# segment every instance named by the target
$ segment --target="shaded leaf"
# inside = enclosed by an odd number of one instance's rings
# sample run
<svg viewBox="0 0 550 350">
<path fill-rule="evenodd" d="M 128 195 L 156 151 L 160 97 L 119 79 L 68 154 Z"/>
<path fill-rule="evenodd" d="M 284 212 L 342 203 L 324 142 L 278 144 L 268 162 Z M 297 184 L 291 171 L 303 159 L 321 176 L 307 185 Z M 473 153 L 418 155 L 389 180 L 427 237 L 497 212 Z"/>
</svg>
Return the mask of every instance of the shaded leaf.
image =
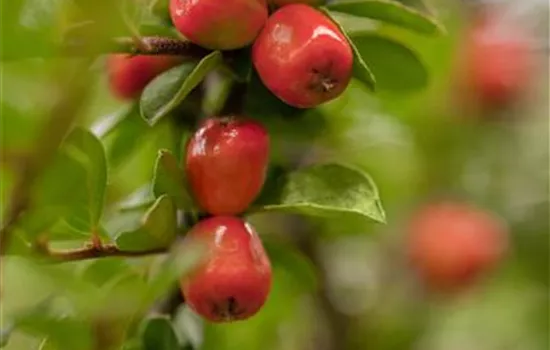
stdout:
<svg viewBox="0 0 550 350">
<path fill-rule="evenodd" d="M 218 51 L 214 51 L 197 63 L 193 62 L 186 62 L 165 72 L 154 79 L 144 90 L 141 96 L 140 103 L 141 114 L 148 123 L 153 125 L 177 107 L 185 98 L 205 77 L 210 72 L 216 68 L 222 61 L 222 54 Z"/>
<path fill-rule="evenodd" d="M 179 344 L 175 332 L 169 319 L 164 317 L 158 317 L 147 320 L 143 332 L 143 348 L 146 350 L 179 350 Z"/>
<path fill-rule="evenodd" d="M 386 22 L 425 34 L 439 34 L 444 31 L 443 27 L 434 19 L 412 8 L 407 7 L 398 2 L 389 0 L 355 0 L 351 1 L 338 2 L 327 5 L 327 8 L 331 11 L 336 11 L 361 17 L 365 17 Z"/>
<path fill-rule="evenodd" d="M 179 166 L 177 159 L 167 150 L 160 150 L 156 162 L 153 183 L 153 193 L 157 198 L 164 194 L 166 194 L 172 197 L 177 207 L 181 209 L 191 209 L 193 205 L 193 200 L 186 187 L 185 173 Z"/>
<path fill-rule="evenodd" d="M 71 132 L 64 144 L 63 148 L 76 159 L 85 167 L 87 176 L 85 184 L 87 191 L 89 203 L 90 218 L 93 225 L 96 225 L 100 220 L 103 209 L 106 184 L 107 184 L 107 169 L 105 153 L 101 143 L 91 132 L 78 128 Z"/>
<path fill-rule="evenodd" d="M 23 227 L 28 234 L 35 235 L 42 232 L 60 220 L 65 219 L 66 223 L 73 227 L 75 232 L 81 231 L 90 233 L 99 229 L 98 224 L 103 212 L 104 200 L 107 178 L 106 160 L 102 144 L 93 134 L 86 130 L 78 128 L 72 131 L 62 145 L 52 163 L 37 182 L 32 200 L 33 209 L 28 212 L 26 218 L 23 222 Z"/>
<path fill-rule="evenodd" d="M 320 9 L 339 27 L 341 31 L 347 39 L 353 51 L 353 77 L 357 79 L 366 85 L 370 90 L 374 91 L 376 86 L 376 79 L 367 63 L 364 60 L 361 54 L 340 23 L 325 7 Z"/>
<path fill-rule="evenodd" d="M 134 230 L 120 233 L 116 238 L 116 244 L 121 250 L 132 251 L 139 251 L 159 248 L 168 247 L 174 239 L 176 235 L 176 209 L 172 201 L 169 196 L 163 195 L 157 199 L 151 208 L 147 212 L 142 220 L 141 226 Z"/>
<path fill-rule="evenodd" d="M 356 169 L 338 164 L 323 164 L 300 169 L 279 179 L 277 195 L 270 203 L 266 203 L 257 210 L 262 211 L 274 211 L 300 214 L 321 217 L 344 217 L 348 215 L 358 216 L 383 223 L 385 222 L 385 214 L 375 184 L 368 175 Z"/>
<path fill-rule="evenodd" d="M 280 242 L 262 237 L 262 242 L 269 258 L 273 265 L 283 269 L 295 278 L 298 286 L 304 289 L 305 293 L 315 292 L 318 286 L 318 278 L 315 266 L 313 264 L 305 255 L 293 246 Z"/>
<path fill-rule="evenodd" d="M 418 89 L 424 87 L 428 84 L 428 73 L 426 68 L 417 55 L 407 47 L 395 40 L 372 33 L 356 33 L 351 36 L 352 40 L 359 52 L 373 72 L 377 80 L 377 87 L 382 90 L 404 91 Z"/>
</svg>

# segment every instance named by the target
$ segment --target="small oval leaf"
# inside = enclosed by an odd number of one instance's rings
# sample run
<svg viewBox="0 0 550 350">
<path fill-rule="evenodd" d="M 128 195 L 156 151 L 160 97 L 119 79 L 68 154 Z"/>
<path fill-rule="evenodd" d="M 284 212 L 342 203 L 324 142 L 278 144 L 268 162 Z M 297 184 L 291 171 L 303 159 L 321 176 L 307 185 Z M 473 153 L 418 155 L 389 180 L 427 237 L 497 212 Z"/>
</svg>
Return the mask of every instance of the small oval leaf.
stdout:
<svg viewBox="0 0 550 350">
<path fill-rule="evenodd" d="M 176 237 L 176 209 L 172 201 L 169 196 L 163 195 L 157 199 L 151 208 L 147 211 L 142 220 L 141 226 L 134 230 L 130 231 L 122 232 L 118 234 L 115 241 L 117 245 L 121 250 L 130 251 L 140 251 L 168 247 Z"/>
<path fill-rule="evenodd" d="M 366 85 L 371 91 L 375 91 L 376 81 L 375 76 L 370 69 L 363 59 L 360 53 L 353 42 L 349 37 L 345 30 L 337 19 L 325 8 L 319 8 L 323 12 L 336 24 L 347 39 L 353 51 L 353 77 L 357 79 Z"/>
<path fill-rule="evenodd" d="M 322 164 L 300 169 L 279 179 L 276 194 L 271 202 L 262 205 L 258 211 L 268 212 L 273 211 L 292 213 L 321 217 L 340 217 L 348 215 L 358 216 L 376 221 L 385 224 L 385 214 L 381 204 L 377 188 L 372 180 L 366 173 L 350 167 L 339 164 Z"/>
<path fill-rule="evenodd" d="M 155 167 L 153 183 L 153 192 L 156 198 L 160 197 L 161 195 L 166 194 L 172 197 L 176 205 L 180 209 L 185 209 L 190 210 L 193 206 L 193 200 L 186 187 L 185 172 L 180 167 L 176 158 L 167 150 L 160 150 L 157 159 Z"/>
<path fill-rule="evenodd" d="M 179 350 L 179 343 L 175 332 L 169 319 L 164 317 L 156 317 L 146 321 L 146 324 L 143 333 L 143 350 Z"/>
<path fill-rule="evenodd" d="M 373 19 L 382 21 L 396 25 L 424 34 L 439 34 L 444 32 L 443 28 L 436 20 L 398 2 L 389 0 L 349 0 L 351 1 L 338 2 L 327 5 L 328 10 L 340 12 L 360 17 L 367 17 Z"/>
<path fill-rule="evenodd" d="M 214 51 L 205 57 L 199 62 L 186 62 L 165 72 L 154 79 L 144 90 L 141 96 L 140 103 L 141 114 L 146 121 L 151 125 L 153 125 L 179 105 L 185 98 L 204 78 L 207 74 L 216 68 L 222 61 L 222 54 L 218 51 Z"/>
<path fill-rule="evenodd" d="M 424 65 L 416 54 L 407 47 L 399 42 L 387 37 L 372 33 L 356 33 L 350 37 L 361 55 L 373 72 L 377 80 L 377 87 L 379 90 L 402 91 L 400 92 L 413 90 L 425 87 L 428 83 L 428 72 Z"/>
</svg>

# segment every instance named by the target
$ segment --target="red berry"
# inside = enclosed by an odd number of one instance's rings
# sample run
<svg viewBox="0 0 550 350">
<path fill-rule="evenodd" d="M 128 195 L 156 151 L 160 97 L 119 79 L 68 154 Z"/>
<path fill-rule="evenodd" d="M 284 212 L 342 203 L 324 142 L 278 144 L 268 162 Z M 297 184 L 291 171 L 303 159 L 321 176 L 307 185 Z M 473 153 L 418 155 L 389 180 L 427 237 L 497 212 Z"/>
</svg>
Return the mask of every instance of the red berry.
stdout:
<svg viewBox="0 0 550 350">
<path fill-rule="evenodd" d="M 111 54 L 107 60 L 107 68 L 109 79 L 110 87 L 114 95 L 122 99 L 133 99 L 138 97 L 149 82 L 153 80 L 158 75 L 182 62 L 182 58 L 175 56 L 151 56 L 141 55 L 133 56 L 125 54 Z"/>
<path fill-rule="evenodd" d="M 495 14 L 488 14 L 475 21 L 466 35 L 462 57 L 465 90 L 482 106 L 493 107 L 505 106 L 509 103 L 517 100 L 523 92 L 527 89 L 533 63 L 528 34 L 520 27 L 504 20 Z"/>
<path fill-rule="evenodd" d="M 214 215 L 232 215 L 244 212 L 259 193 L 264 183 L 269 157 L 269 137 L 263 126 L 254 121 L 229 118 L 211 118 L 195 133 L 187 145 L 186 166 L 186 171 L 191 188 L 199 205 L 207 212 Z"/>
<path fill-rule="evenodd" d="M 488 271 L 497 263 L 504 253 L 506 245 L 506 234 L 505 229 L 499 220 L 488 213 L 464 204 L 452 203 L 441 203 L 430 205 L 423 208 L 414 216 L 409 228 L 408 244 L 407 248 L 412 265 L 429 288 L 440 291 L 451 291 L 471 285 L 483 274 Z"/>
<path fill-rule="evenodd" d="M 200 315 L 213 322 L 223 322 L 247 319 L 257 313 L 264 304 L 268 296 L 271 286 L 272 275 L 270 263 L 259 237 L 252 227 L 238 218 L 229 216 L 219 216 L 210 218 L 200 222 L 188 233 L 187 238 L 197 240 L 209 249 L 204 263 L 192 273 L 181 280 L 181 288 L 187 304 Z"/>
<path fill-rule="evenodd" d="M 170 0 L 170 14 L 175 27 L 188 39 L 196 44 L 209 49 L 229 50 L 243 47 L 251 43 L 257 36 L 268 17 L 267 0 Z"/>
<path fill-rule="evenodd" d="M 291 106 L 302 108 L 310 108 L 338 97 L 346 88 L 351 78 L 353 59 L 352 49 L 344 36 L 333 22 L 320 12 L 311 7 L 301 4 L 292 4 L 283 7 L 278 10 L 270 17 L 253 45 L 252 60 L 261 80 L 268 89 L 279 98 Z"/>
</svg>

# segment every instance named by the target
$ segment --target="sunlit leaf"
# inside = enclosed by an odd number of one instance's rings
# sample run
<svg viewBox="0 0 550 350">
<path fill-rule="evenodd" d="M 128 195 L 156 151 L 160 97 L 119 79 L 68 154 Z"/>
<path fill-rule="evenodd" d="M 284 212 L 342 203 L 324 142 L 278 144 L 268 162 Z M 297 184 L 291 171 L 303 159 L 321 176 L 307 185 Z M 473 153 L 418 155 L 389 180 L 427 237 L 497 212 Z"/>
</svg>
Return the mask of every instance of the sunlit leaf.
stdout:
<svg viewBox="0 0 550 350">
<path fill-rule="evenodd" d="M 344 219 L 348 215 L 358 216 L 379 222 L 385 222 L 385 214 L 375 184 L 368 175 L 356 169 L 338 164 L 323 164 L 300 169 L 280 178 L 278 183 L 275 187 L 277 195 L 271 197 L 271 201 L 254 210 L 267 212 L 272 211 L 294 213 L 316 217 L 324 217 Z"/>
</svg>

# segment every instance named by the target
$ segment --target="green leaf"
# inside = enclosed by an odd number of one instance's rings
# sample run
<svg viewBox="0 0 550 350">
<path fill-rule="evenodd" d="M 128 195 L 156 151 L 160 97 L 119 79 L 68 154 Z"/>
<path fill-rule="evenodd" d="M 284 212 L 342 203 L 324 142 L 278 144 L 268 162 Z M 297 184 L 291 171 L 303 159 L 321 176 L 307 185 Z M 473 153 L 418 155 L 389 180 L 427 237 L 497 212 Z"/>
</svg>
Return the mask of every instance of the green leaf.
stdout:
<svg viewBox="0 0 550 350">
<path fill-rule="evenodd" d="M 64 144 L 63 148 L 76 159 L 85 167 L 87 175 L 85 185 L 88 194 L 90 215 L 92 224 L 96 226 L 99 222 L 103 209 L 106 185 L 107 183 L 107 169 L 105 152 L 101 143 L 91 132 L 78 128 L 71 132 Z"/>
<path fill-rule="evenodd" d="M 428 83 L 428 72 L 424 65 L 416 54 L 398 41 L 372 33 L 356 33 L 351 36 L 352 40 L 359 52 L 373 72 L 377 80 L 377 86 L 380 90 L 405 91 L 417 89 L 425 87 Z"/>
<path fill-rule="evenodd" d="M 262 237 L 262 242 L 272 264 L 278 268 L 283 269 L 290 275 L 294 277 L 296 281 L 296 285 L 303 289 L 305 293 L 315 292 L 318 287 L 318 278 L 315 266 L 313 264 L 305 255 L 293 246 L 275 240 Z"/>
<path fill-rule="evenodd" d="M 191 62 L 187 62 L 171 69 L 155 78 L 144 90 L 141 96 L 140 105 L 142 117 L 152 126 L 177 107 L 185 98 L 205 77 L 210 72 L 219 66 L 222 61 L 222 54 L 218 51 L 214 51 L 197 63 Z"/>
<path fill-rule="evenodd" d="M 375 184 L 369 176 L 363 172 L 350 167 L 338 164 L 323 164 L 300 169 L 283 177 L 279 181 L 277 194 L 272 202 L 264 204 L 258 211 L 268 211 L 294 213 L 317 217 L 333 217 L 342 218 L 348 215 L 357 216 L 373 220 L 385 224 L 385 214 Z"/>
<path fill-rule="evenodd" d="M 73 232 L 90 232 L 99 230 L 99 222 L 102 216 L 107 178 L 106 160 L 102 144 L 93 134 L 86 130 L 78 128 L 70 133 L 59 150 L 52 163 L 37 182 L 32 200 L 33 208 L 26 214 L 26 219 L 22 221 L 23 227 L 28 234 L 33 235 L 41 233 L 61 219 L 74 228 Z"/>
<path fill-rule="evenodd" d="M 186 187 L 185 173 L 179 166 L 177 159 L 167 150 L 160 150 L 156 162 L 153 183 L 153 193 L 157 198 L 164 194 L 166 194 L 172 197 L 177 207 L 181 209 L 191 209 L 193 205 L 193 200 Z"/>
<path fill-rule="evenodd" d="M 155 317 L 157 318 L 148 319 L 143 332 L 143 342 L 144 350 L 179 350 L 179 343 L 171 323 L 169 319 L 165 317 Z"/>
<path fill-rule="evenodd" d="M 363 83 L 372 91 L 374 91 L 376 86 L 376 79 L 367 63 L 363 59 L 361 54 L 340 23 L 325 7 L 320 9 L 337 25 L 348 41 L 353 51 L 353 77 L 357 79 Z"/>
<path fill-rule="evenodd" d="M 351 1 L 337 2 L 326 6 L 330 10 L 348 14 L 360 17 L 367 17 L 373 19 L 382 21 L 396 25 L 424 34 L 439 34 L 445 31 L 443 27 L 434 19 L 425 15 L 414 9 L 405 6 L 397 2 L 389 0 L 353 0 Z"/>
<path fill-rule="evenodd" d="M 143 218 L 141 226 L 134 230 L 120 233 L 116 238 L 116 244 L 121 250 L 130 251 L 139 251 L 167 247 L 172 243 L 176 235 L 176 209 L 172 201 L 169 196 L 163 195 L 157 199 L 151 208 L 147 212 Z"/>
</svg>

